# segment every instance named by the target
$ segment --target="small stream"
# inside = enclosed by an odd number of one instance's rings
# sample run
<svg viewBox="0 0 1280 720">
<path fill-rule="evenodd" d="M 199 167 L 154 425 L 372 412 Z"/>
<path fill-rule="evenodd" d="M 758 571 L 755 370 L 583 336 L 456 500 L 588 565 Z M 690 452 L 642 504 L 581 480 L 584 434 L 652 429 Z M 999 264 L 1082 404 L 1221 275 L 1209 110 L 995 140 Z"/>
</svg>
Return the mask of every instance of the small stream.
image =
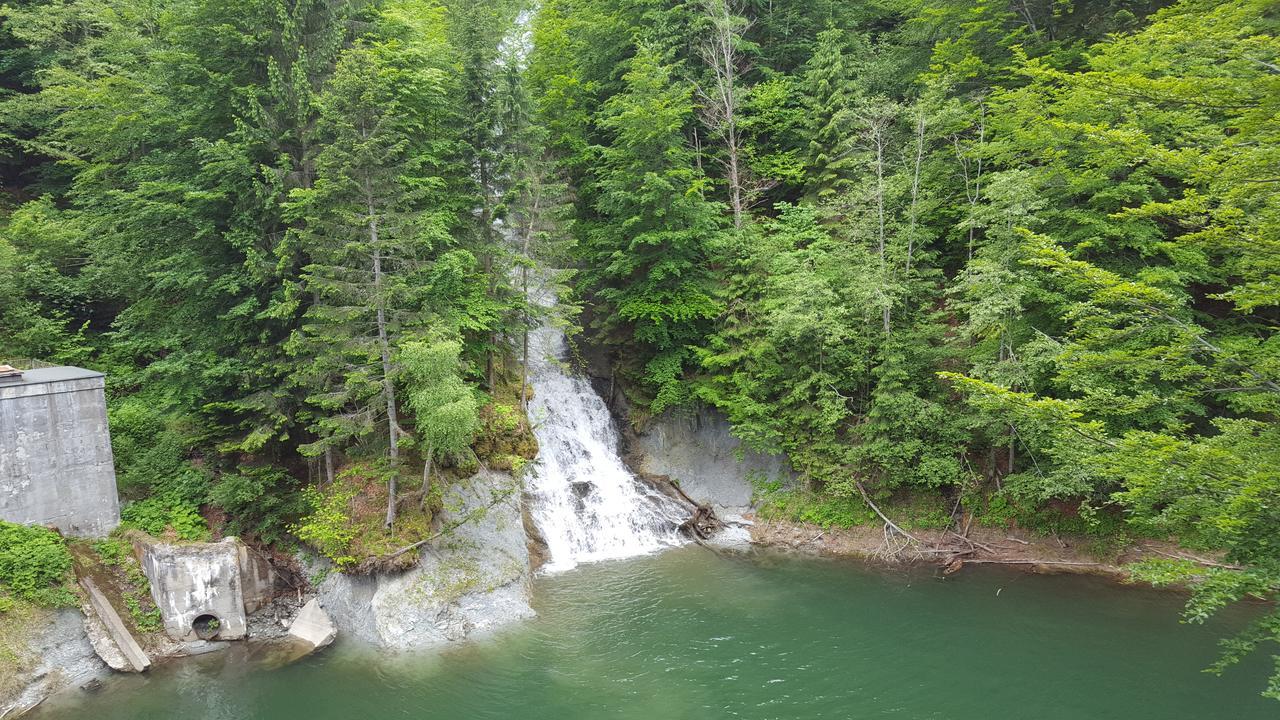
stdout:
<svg viewBox="0 0 1280 720">
<path fill-rule="evenodd" d="M 694 545 L 656 554 L 598 564 L 540 578 L 534 592 L 538 618 L 489 638 L 426 656 L 384 656 L 346 641 L 300 663 L 269 671 L 246 659 L 244 648 L 158 667 L 145 677 L 117 677 L 103 690 L 36 713 L 38 720 L 349 720 L 353 718 L 584 720 L 828 719 L 893 718 L 904 720 L 1275 720 L 1280 704 L 1258 697 L 1269 668 L 1261 656 L 1219 678 L 1200 672 L 1214 657 L 1218 635 L 1246 620 L 1237 612 L 1211 628 L 1178 624 L 1179 596 L 1118 586 L 1090 578 L 1037 576 L 982 568 L 940 580 L 930 572 L 879 571 L 850 563 L 773 555 L 721 556 Z"/>
</svg>

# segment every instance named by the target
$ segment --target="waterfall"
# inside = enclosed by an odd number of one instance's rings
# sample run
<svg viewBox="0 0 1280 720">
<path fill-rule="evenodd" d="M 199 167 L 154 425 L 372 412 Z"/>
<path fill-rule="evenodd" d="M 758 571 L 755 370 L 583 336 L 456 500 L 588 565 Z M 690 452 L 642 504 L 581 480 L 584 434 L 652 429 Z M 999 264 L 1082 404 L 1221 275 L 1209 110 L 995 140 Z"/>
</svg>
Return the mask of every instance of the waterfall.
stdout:
<svg viewBox="0 0 1280 720">
<path fill-rule="evenodd" d="M 566 361 L 568 354 L 564 333 L 550 322 L 530 333 L 529 375 L 533 393 L 529 408 L 540 450 L 527 486 L 532 498 L 531 513 L 548 546 L 550 558 L 544 569 L 550 572 L 566 571 L 580 563 L 627 557 L 651 552 L 683 542 L 677 528 L 689 515 L 682 506 L 639 480 L 627 469 L 618 454 L 619 438 L 607 406 L 585 378 L 572 372 Z M 554 295 L 543 289 L 535 299 L 546 307 L 555 303 Z"/>
</svg>

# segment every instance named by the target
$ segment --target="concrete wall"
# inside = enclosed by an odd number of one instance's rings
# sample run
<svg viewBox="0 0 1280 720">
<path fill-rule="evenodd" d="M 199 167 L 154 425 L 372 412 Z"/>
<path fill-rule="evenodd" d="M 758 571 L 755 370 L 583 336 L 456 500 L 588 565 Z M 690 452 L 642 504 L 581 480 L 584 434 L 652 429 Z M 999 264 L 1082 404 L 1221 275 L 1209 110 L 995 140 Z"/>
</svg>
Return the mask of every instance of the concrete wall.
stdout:
<svg viewBox="0 0 1280 720">
<path fill-rule="evenodd" d="M 238 543 L 238 555 L 243 599 L 246 613 L 252 614 L 270 603 L 275 595 L 276 573 L 268 560 L 243 543 Z"/>
<path fill-rule="evenodd" d="M 242 639 L 246 633 L 247 623 L 240 565 L 241 547 L 237 540 L 229 538 L 217 543 L 171 544 L 135 538 L 135 549 L 144 572 L 150 580 L 152 596 L 161 613 L 166 633 L 175 640 L 200 640 L 192 626 L 201 615 L 213 615 L 218 621 L 217 639 L 226 640 Z"/>
<path fill-rule="evenodd" d="M 119 524 L 119 506 L 107 420 L 103 375 L 82 369 L 61 367 L 26 371 L 20 379 L 0 381 L 0 519 L 25 524 L 53 525 L 70 536 L 103 537 Z"/>
</svg>

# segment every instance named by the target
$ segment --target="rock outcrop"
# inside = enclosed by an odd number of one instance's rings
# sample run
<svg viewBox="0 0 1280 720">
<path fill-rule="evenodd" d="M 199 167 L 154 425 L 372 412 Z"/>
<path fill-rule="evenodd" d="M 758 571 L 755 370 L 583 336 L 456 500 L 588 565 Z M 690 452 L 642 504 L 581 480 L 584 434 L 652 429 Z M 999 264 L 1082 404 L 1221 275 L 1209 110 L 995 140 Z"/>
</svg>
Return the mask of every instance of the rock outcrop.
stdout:
<svg viewBox="0 0 1280 720">
<path fill-rule="evenodd" d="M 710 505 L 722 519 L 740 515 L 751 507 L 756 483 L 778 480 L 789 482 L 795 475 L 785 456 L 761 454 L 744 448 L 740 440 L 732 436 L 729 421 L 714 409 L 704 408 L 692 414 L 667 413 L 650 420 L 629 438 L 628 460 L 638 472 L 667 477 L 695 502 Z"/>
<path fill-rule="evenodd" d="M 400 574 L 359 576 L 330 573 L 317 589 L 319 602 L 341 631 L 383 648 L 399 650 L 425 649 L 484 633 L 534 615 L 529 602 L 530 558 L 522 514 L 522 499 L 518 481 L 505 473 L 483 471 L 468 479 L 451 485 L 446 492 L 440 525 L 446 527 L 467 520 L 423 551 L 416 567 Z"/>
<path fill-rule="evenodd" d="M 14 623 L 23 622 L 23 629 L 6 628 L 5 639 L 7 646 L 3 649 L 12 656 L 4 658 L 5 677 L 0 678 L 0 718 L 15 716 L 40 703 L 57 691 L 83 684 L 109 671 L 97 655 L 85 632 L 83 615 L 76 609 L 62 609 L 56 611 L 36 610 L 33 616 L 17 620 L 6 617 L 5 622 Z"/>
</svg>

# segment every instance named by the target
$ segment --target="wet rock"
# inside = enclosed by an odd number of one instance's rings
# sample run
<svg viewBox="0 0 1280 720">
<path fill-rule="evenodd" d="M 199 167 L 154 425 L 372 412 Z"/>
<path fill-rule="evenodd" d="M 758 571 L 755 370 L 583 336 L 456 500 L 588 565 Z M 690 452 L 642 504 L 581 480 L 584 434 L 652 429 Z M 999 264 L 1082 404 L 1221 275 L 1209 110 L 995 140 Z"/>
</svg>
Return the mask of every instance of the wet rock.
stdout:
<svg viewBox="0 0 1280 720">
<path fill-rule="evenodd" d="M 256 641 L 280 639 L 288 636 L 288 629 L 293 619 L 313 595 L 296 592 L 286 592 L 277 596 L 267 605 L 256 612 L 248 616 L 247 637 Z"/>
<path fill-rule="evenodd" d="M 181 643 L 172 651 L 171 657 L 187 657 L 201 655 L 225 650 L 230 647 L 230 643 L 225 641 L 205 640 L 195 640 Z"/>
<path fill-rule="evenodd" d="M 693 414 L 668 413 L 648 421 L 643 429 L 628 436 L 628 461 L 637 472 L 667 477 L 696 503 L 710 505 L 720 519 L 745 512 L 752 504 L 755 483 L 776 480 L 788 483 L 796 476 L 785 456 L 763 454 L 744 449 L 740 440 L 732 436 L 728 420 L 716 410 L 705 408 Z"/>
<path fill-rule="evenodd" d="M 734 514 L 727 514 L 720 518 L 722 523 L 720 528 L 705 541 L 709 544 L 720 549 L 741 551 L 749 549 L 753 543 L 751 529 L 754 523 L 740 515 Z"/>
</svg>

